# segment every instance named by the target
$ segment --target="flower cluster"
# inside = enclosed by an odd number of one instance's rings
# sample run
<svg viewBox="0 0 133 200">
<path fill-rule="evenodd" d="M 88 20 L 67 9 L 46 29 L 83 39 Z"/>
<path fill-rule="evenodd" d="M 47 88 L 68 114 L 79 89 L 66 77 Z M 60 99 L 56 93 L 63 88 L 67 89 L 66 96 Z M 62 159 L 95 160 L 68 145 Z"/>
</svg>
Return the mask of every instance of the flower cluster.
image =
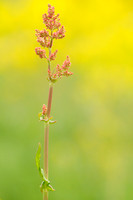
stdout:
<svg viewBox="0 0 133 200">
<path fill-rule="evenodd" d="M 61 38 L 65 37 L 65 29 L 63 25 L 62 27 L 52 34 L 52 37 L 56 39 L 63 39 Z"/>
<path fill-rule="evenodd" d="M 38 44 L 39 42 L 41 46 L 49 48 L 50 46 L 51 41 L 49 37 L 43 38 L 45 37 L 38 37 L 37 40 Z"/>
<path fill-rule="evenodd" d="M 34 30 L 36 31 L 36 34 L 34 34 L 38 37 L 42 37 L 47 38 L 45 37 L 49 36 L 49 32 L 44 29 L 40 31 L 38 29 Z"/>
<path fill-rule="evenodd" d="M 39 55 L 40 58 L 46 58 L 46 51 L 45 50 L 40 48 L 41 47 L 36 47 L 35 50 L 36 54 Z"/>
<path fill-rule="evenodd" d="M 49 56 L 46 56 L 46 52 L 45 50 L 40 48 L 41 47 L 36 47 L 35 50 L 36 54 L 41 58 L 46 58 L 48 62 L 48 80 L 55 82 L 57 79 L 62 77 L 63 76 L 67 76 L 65 77 L 72 75 L 73 73 L 68 71 L 71 64 L 70 61 L 69 57 L 67 55 L 67 59 L 64 62 L 62 66 L 57 65 L 55 70 L 52 73 L 51 71 L 50 62 L 54 60 L 55 60 L 56 56 L 58 51 L 56 50 L 55 52 L 51 53 L 51 49 L 53 44 L 53 40 L 56 39 L 60 39 L 64 37 L 65 37 L 65 30 L 64 26 L 61 26 L 59 15 L 60 14 L 55 15 L 55 8 L 49 4 L 48 5 L 48 13 L 43 14 L 43 21 L 46 26 L 46 29 L 41 30 L 41 31 L 37 29 L 34 31 L 36 31 L 37 41 L 43 48 L 48 48 L 49 50 Z"/>
<path fill-rule="evenodd" d="M 68 55 L 62 66 L 60 68 L 59 63 L 56 67 L 56 71 L 57 72 L 53 73 L 48 69 L 48 80 L 49 80 L 54 83 L 55 82 L 59 79 L 57 78 L 62 78 L 62 76 L 66 76 L 67 77 L 72 75 L 73 73 L 68 71 L 71 64 L 69 56 Z"/>
<path fill-rule="evenodd" d="M 48 14 L 44 13 L 42 17 L 43 17 L 43 21 L 47 28 L 48 29 L 52 31 L 56 29 L 60 29 L 59 28 L 61 25 L 60 21 L 59 14 L 55 15 L 55 11 L 54 7 L 52 7 L 49 3 L 48 5 Z"/>
<path fill-rule="evenodd" d="M 48 14 L 44 13 L 42 17 L 43 17 L 43 21 L 46 26 L 46 28 L 49 30 L 44 29 L 40 31 L 41 30 L 36 29 L 35 32 L 36 30 L 37 41 L 42 47 L 50 48 L 52 47 L 53 39 L 60 39 L 64 37 L 65 37 L 65 30 L 64 26 L 61 26 L 59 15 L 60 14 L 55 15 L 55 11 L 54 7 L 52 7 L 49 3 L 48 6 Z M 36 50 L 35 49 L 36 54 L 39 55 L 41 54 L 38 54 Z M 47 57 L 43 57 L 39 56 L 42 58 L 46 58 Z M 52 59 L 53 60 L 56 58 Z"/>
</svg>

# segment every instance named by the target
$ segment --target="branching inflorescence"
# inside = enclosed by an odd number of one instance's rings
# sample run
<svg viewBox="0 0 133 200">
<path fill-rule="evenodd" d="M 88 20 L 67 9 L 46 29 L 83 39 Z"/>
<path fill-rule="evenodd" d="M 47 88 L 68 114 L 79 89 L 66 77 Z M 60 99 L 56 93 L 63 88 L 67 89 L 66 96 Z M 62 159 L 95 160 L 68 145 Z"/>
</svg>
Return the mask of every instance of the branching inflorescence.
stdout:
<svg viewBox="0 0 133 200">
<path fill-rule="evenodd" d="M 46 27 L 46 29 L 40 30 L 42 31 L 36 29 L 37 42 L 44 48 L 42 50 L 40 47 L 36 47 L 35 50 L 36 54 L 42 59 L 46 59 L 48 64 L 48 74 L 49 88 L 48 105 L 43 104 L 42 111 L 39 115 L 39 119 L 44 122 L 46 126 L 45 127 L 44 148 L 44 170 L 40 168 L 40 156 L 41 148 L 40 143 L 38 149 L 36 156 L 36 164 L 42 179 L 41 188 L 42 193 L 43 191 L 43 199 L 46 200 L 48 199 L 48 192 L 49 190 L 54 191 L 53 187 L 50 185 L 50 181 L 48 179 L 48 151 L 49 131 L 49 124 L 53 124 L 57 121 L 52 121 L 52 117 L 50 117 L 51 108 L 53 91 L 53 86 L 56 81 L 64 76 L 68 77 L 72 75 L 73 73 L 69 71 L 71 64 L 69 56 L 66 57 L 66 59 L 60 67 L 59 63 L 55 68 L 51 70 L 51 61 L 55 60 L 58 50 L 52 53 L 51 50 L 52 50 L 53 42 L 56 39 L 61 39 L 65 37 L 65 30 L 64 26 L 61 25 L 60 21 L 59 14 L 55 15 L 55 8 L 48 4 L 48 14 L 44 13 L 42 17 L 44 23 Z M 46 49 L 48 49 L 48 54 L 47 56 Z"/>
<path fill-rule="evenodd" d="M 47 60 L 48 64 L 48 80 L 54 83 L 55 82 L 60 78 L 63 76 L 69 76 L 73 74 L 73 73 L 68 71 L 71 64 L 70 61 L 69 56 L 67 56 L 67 57 L 62 66 L 61 66 L 58 64 L 54 70 L 53 69 L 53 73 L 50 68 L 50 62 L 54 60 L 55 60 L 58 50 L 54 51 L 56 52 L 51 53 L 51 49 L 53 44 L 53 40 L 56 39 L 61 39 L 65 37 L 65 31 L 64 26 L 61 26 L 59 15 L 60 14 L 55 15 L 54 7 L 53 7 L 50 5 L 48 5 L 48 14 L 43 14 L 43 21 L 46 26 L 47 30 L 45 29 L 44 29 L 40 31 L 36 29 L 37 42 L 43 47 L 49 49 L 49 56 L 46 55 L 46 50 L 39 47 L 36 47 L 35 50 L 36 53 L 41 59 L 44 58 Z"/>
</svg>

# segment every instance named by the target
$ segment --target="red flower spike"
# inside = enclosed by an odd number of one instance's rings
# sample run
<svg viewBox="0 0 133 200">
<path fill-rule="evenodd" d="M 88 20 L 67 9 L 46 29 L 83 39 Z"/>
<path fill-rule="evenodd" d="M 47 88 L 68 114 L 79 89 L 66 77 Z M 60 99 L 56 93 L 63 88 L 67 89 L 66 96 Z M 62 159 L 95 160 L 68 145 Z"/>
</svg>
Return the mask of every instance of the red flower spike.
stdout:
<svg viewBox="0 0 133 200">
<path fill-rule="evenodd" d="M 48 16 L 45 12 L 45 14 L 43 14 L 42 18 L 43 16 L 43 21 L 47 28 L 47 29 L 51 30 L 58 29 L 61 25 L 59 21 L 60 21 L 59 16 L 59 14 L 55 15 L 54 14 L 55 10 L 54 7 L 52 7 L 49 3 L 48 8 Z"/>
<path fill-rule="evenodd" d="M 35 48 L 35 51 L 37 55 L 39 55 L 40 58 L 46 58 L 47 58 L 47 59 L 49 67 L 48 72 L 48 80 L 52 82 L 54 82 L 63 76 L 65 76 L 67 77 L 72 75 L 73 73 L 68 71 L 71 64 L 69 56 L 68 55 L 66 59 L 63 63 L 62 66 L 57 65 L 55 71 L 51 72 L 50 67 L 50 63 L 51 61 L 56 59 L 57 49 L 55 52 L 51 53 L 51 49 L 53 44 L 53 39 L 61 39 L 65 37 L 65 31 L 66 33 L 64 26 L 61 26 L 59 15 L 60 14 L 55 15 L 55 8 L 49 4 L 48 5 L 48 14 L 44 13 L 42 17 L 43 19 L 44 24 L 46 25 L 46 29 L 41 30 L 41 31 L 37 29 L 34 31 L 36 31 L 37 41 L 42 47 L 50 49 L 49 50 L 49 56 L 48 58 L 46 56 L 46 52 L 43 48 L 43 50 L 39 47 Z"/>
</svg>

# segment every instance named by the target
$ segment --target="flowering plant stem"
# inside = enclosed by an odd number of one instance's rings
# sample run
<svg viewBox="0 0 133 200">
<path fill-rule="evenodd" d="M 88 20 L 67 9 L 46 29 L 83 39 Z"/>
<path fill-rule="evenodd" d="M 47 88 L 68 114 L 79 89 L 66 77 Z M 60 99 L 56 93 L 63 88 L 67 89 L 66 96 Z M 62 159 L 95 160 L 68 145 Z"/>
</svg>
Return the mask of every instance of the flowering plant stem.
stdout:
<svg viewBox="0 0 133 200">
<path fill-rule="evenodd" d="M 51 50 L 53 45 L 53 40 L 57 39 L 61 39 L 65 37 L 65 30 L 63 25 L 62 27 L 60 22 L 59 15 L 59 14 L 55 15 L 55 10 L 53 9 L 55 8 L 50 5 L 48 5 L 48 14 L 45 13 L 43 16 L 43 21 L 47 28 L 40 31 L 36 29 L 37 42 L 44 48 L 48 48 L 48 57 L 46 54 L 46 50 L 36 46 L 35 50 L 36 54 L 42 59 L 46 59 L 48 64 L 48 74 L 49 88 L 48 105 L 43 104 L 42 111 L 43 112 L 39 113 L 39 117 L 40 121 L 44 122 L 45 126 L 44 135 L 44 168 L 43 170 L 40 166 L 41 148 L 40 142 L 38 148 L 36 155 L 36 165 L 42 180 L 42 182 L 40 186 L 41 191 L 43 194 L 43 200 L 48 200 L 48 192 L 51 191 L 55 191 L 51 185 L 49 180 L 48 179 L 48 156 L 49 136 L 49 124 L 53 124 L 57 121 L 51 121 L 52 117 L 50 116 L 51 112 L 52 99 L 53 93 L 53 86 L 57 80 L 61 79 L 63 77 L 68 77 L 72 75 L 73 73 L 69 71 L 71 64 L 69 56 L 68 55 L 66 59 L 60 67 L 59 63 L 52 71 L 51 68 L 51 61 L 55 60 L 57 52 L 59 52 L 57 50 L 51 54 Z"/>
</svg>

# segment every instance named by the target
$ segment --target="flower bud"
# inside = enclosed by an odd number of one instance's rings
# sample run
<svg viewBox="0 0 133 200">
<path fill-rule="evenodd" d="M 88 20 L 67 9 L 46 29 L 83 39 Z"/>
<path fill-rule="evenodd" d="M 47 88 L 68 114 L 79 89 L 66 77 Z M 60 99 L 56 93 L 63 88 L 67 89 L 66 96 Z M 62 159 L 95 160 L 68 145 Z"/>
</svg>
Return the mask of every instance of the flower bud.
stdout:
<svg viewBox="0 0 133 200">
<path fill-rule="evenodd" d="M 45 104 L 43 104 L 42 110 L 42 114 L 45 115 L 47 114 L 47 108 Z"/>
</svg>

